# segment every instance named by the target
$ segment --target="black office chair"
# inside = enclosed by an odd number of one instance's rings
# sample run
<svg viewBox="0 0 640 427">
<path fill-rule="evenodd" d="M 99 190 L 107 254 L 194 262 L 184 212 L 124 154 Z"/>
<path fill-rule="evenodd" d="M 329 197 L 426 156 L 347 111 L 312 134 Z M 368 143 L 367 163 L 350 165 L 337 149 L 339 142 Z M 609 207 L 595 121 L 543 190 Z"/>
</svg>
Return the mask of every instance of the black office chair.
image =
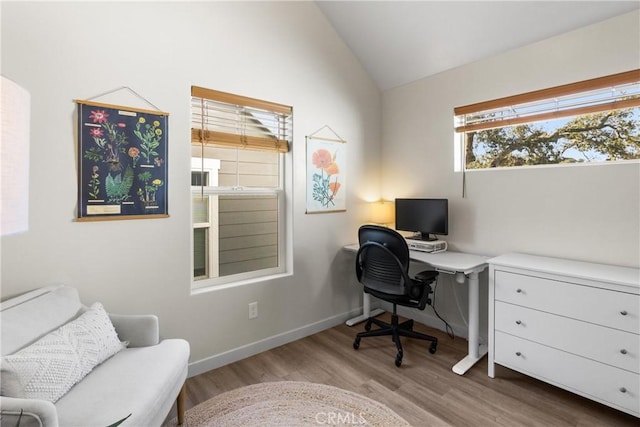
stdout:
<svg viewBox="0 0 640 427">
<path fill-rule="evenodd" d="M 431 341 L 429 352 L 433 354 L 437 348 L 437 338 L 432 336 L 413 331 L 413 319 L 398 324 L 397 305 L 417 308 L 421 310 L 432 303 L 429 296 L 433 291 L 430 284 L 434 282 L 438 275 L 438 271 L 424 271 L 416 275 L 414 279 L 409 277 L 409 250 L 405 239 L 393 229 L 372 225 L 365 225 L 359 228 L 359 242 L 360 246 L 356 258 L 356 274 L 359 282 L 363 284 L 365 292 L 393 304 L 392 320 L 390 324 L 370 317 L 365 324 L 365 332 L 358 333 L 353 344 L 354 349 L 359 349 L 361 338 L 391 335 L 397 347 L 397 352 L 395 363 L 397 367 L 401 367 L 403 353 L 400 336 L 408 337 Z M 371 331 L 372 323 L 381 328 Z"/>
</svg>

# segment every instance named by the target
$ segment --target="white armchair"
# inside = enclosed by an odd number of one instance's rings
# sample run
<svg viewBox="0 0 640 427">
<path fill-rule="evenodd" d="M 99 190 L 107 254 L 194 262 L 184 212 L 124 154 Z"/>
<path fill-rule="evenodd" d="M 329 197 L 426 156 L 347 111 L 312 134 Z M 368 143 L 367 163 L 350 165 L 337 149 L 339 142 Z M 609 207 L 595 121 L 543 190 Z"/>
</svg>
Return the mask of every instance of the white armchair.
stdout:
<svg viewBox="0 0 640 427">
<path fill-rule="evenodd" d="M 187 375 L 189 344 L 183 339 L 170 339 L 160 340 L 158 318 L 153 315 L 122 315 L 108 314 L 120 341 L 129 341 L 127 346 L 94 368 L 55 403 L 46 400 L 5 395 L 10 382 L 3 366 L 0 404 L 2 426 L 15 426 L 17 418 L 22 411 L 21 427 L 30 426 L 52 427 L 61 426 L 107 426 L 131 414 L 121 426 L 160 426 L 177 400 L 179 424 L 184 418 L 184 383 Z M 76 288 L 59 285 L 40 289 L 3 302 L 0 307 L 2 356 L 12 355 L 67 323 L 71 322 L 88 309 L 81 304 Z"/>
</svg>

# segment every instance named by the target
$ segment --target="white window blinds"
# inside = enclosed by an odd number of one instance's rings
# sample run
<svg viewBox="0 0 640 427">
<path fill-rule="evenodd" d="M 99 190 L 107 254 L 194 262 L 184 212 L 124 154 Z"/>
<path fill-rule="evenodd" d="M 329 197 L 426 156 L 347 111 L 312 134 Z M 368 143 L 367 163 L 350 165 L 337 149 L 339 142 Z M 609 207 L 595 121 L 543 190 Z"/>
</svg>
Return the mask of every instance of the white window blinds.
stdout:
<svg viewBox="0 0 640 427">
<path fill-rule="evenodd" d="M 560 118 L 640 106 L 640 69 L 608 76 L 555 87 L 455 108 L 454 113 L 456 117 L 455 126 L 455 131 L 459 133 L 476 131 Z"/>
<path fill-rule="evenodd" d="M 204 145 L 209 145 L 281 152 L 287 152 L 292 135 L 292 107 L 261 100 L 231 94 L 204 88 L 192 86 L 191 91 L 191 115 L 192 119 L 191 128 L 191 143 L 200 143 Z"/>
</svg>

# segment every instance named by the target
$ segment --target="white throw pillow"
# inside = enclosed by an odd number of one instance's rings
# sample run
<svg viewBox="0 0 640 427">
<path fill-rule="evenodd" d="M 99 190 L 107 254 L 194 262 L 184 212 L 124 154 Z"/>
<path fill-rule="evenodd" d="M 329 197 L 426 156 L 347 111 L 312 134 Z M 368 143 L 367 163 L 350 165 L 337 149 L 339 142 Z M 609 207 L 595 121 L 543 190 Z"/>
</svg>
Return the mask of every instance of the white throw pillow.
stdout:
<svg viewBox="0 0 640 427">
<path fill-rule="evenodd" d="M 88 310 L 76 319 L 41 338 L 31 345 L 13 354 L 2 357 L 1 374 L 1 395 L 6 396 L 48 400 L 54 403 L 74 385 L 87 375 L 93 368 L 124 348 L 128 344 L 120 342 L 114 327 L 102 305 L 95 302 Z"/>
</svg>

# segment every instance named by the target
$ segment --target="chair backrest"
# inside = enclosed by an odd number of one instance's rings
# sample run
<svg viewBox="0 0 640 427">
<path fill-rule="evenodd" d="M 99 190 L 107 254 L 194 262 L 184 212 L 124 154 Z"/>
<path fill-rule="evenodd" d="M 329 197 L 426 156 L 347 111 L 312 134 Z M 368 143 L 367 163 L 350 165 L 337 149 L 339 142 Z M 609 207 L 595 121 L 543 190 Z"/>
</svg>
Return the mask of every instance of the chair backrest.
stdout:
<svg viewBox="0 0 640 427">
<path fill-rule="evenodd" d="M 380 292 L 392 295 L 408 295 L 412 283 L 408 273 L 410 259 L 408 246 L 404 238 L 393 229 L 372 225 L 365 225 L 360 227 L 358 235 L 360 247 L 356 257 L 356 274 L 359 282 L 367 288 Z"/>
</svg>

